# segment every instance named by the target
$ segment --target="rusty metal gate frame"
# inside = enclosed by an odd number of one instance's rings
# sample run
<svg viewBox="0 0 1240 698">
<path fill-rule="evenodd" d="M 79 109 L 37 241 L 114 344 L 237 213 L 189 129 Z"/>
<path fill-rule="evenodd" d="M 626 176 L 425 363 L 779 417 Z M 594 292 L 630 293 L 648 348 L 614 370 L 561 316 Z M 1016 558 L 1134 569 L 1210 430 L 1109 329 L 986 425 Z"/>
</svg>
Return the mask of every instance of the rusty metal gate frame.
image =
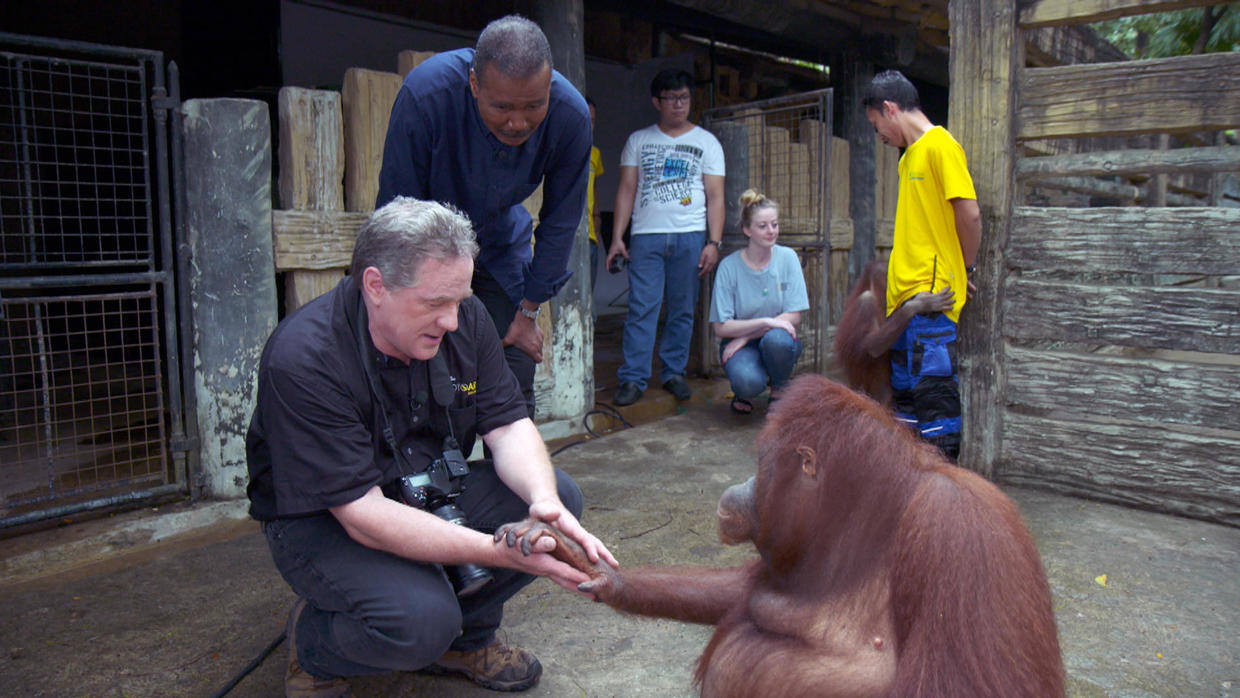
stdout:
<svg viewBox="0 0 1240 698">
<path fill-rule="evenodd" d="M 805 269 L 810 308 L 803 316 L 799 334 L 805 349 L 796 369 L 825 374 L 831 353 L 828 342 L 831 300 L 829 275 L 831 203 L 829 169 L 833 120 L 833 88 L 827 88 L 776 98 L 709 109 L 703 115 L 703 125 L 723 142 L 727 162 L 724 249 L 725 255 L 748 244 L 740 228 L 738 196 L 746 189 L 754 188 L 780 204 L 780 244 L 795 249 Z M 712 340 L 708 319 L 712 288 L 704 283 L 697 327 L 701 365 L 705 373 L 722 373 L 717 343 Z"/>
<path fill-rule="evenodd" d="M 196 450 L 191 375 L 180 354 L 189 336 L 183 253 L 173 239 L 174 220 L 183 220 L 181 197 L 180 143 L 168 134 L 179 118 L 179 81 L 175 63 L 165 70 L 162 52 L 0 33 L 0 455 L 0 529 L 102 508 L 189 493 Z"/>
</svg>

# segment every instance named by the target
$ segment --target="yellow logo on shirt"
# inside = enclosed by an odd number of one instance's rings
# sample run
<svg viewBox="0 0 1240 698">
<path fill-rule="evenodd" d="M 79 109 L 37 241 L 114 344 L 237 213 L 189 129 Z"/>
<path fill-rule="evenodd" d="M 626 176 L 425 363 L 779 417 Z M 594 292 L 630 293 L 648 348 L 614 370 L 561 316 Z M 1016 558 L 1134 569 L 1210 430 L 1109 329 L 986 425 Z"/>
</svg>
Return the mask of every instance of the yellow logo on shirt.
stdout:
<svg viewBox="0 0 1240 698">
<path fill-rule="evenodd" d="M 468 383 L 461 383 L 457 385 L 458 390 L 469 396 L 472 396 L 476 394 L 477 386 L 477 381 L 475 380 Z"/>
</svg>

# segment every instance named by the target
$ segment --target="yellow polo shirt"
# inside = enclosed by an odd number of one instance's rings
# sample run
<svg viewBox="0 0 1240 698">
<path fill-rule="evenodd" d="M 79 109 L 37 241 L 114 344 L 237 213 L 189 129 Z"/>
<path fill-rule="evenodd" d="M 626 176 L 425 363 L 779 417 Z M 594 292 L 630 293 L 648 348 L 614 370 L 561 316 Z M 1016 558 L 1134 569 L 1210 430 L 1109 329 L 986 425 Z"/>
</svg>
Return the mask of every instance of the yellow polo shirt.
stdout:
<svg viewBox="0 0 1240 698">
<path fill-rule="evenodd" d="M 589 242 L 597 244 L 598 240 L 596 235 L 594 215 L 595 205 L 595 179 L 604 172 L 603 163 L 600 150 L 592 145 L 590 155 L 590 171 L 587 186 L 587 201 L 586 214 L 588 225 Z"/>
<path fill-rule="evenodd" d="M 955 305 L 946 315 L 956 323 L 967 296 L 966 272 L 951 198 L 977 199 L 963 149 L 944 127 L 935 126 L 907 148 L 899 163 L 899 185 L 893 246 L 888 269 L 886 305 L 888 315 L 914 295 L 923 291 L 937 292 L 949 284 L 955 293 Z"/>
</svg>

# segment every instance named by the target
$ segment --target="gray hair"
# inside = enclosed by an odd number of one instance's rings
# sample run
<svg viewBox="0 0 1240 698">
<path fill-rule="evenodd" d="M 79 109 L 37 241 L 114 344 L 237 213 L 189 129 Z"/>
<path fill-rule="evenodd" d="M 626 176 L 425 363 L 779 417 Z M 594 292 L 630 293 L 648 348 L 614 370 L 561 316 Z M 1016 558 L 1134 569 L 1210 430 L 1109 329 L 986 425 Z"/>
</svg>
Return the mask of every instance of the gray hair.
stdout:
<svg viewBox="0 0 1240 698">
<path fill-rule="evenodd" d="M 359 231 L 355 243 L 349 271 L 359 283 L 365 269 L 373 266 L 381 273 L 384 284 L 389 289 L 411 287 L 417 283 L 417 276 L 423 262 L 428 259 L 444 260 L 465 257 L 474 258 L 479 250 L 475 234 L 468 219 L 457 209 L 441 203 L 399 196 L 372 213 Z"/>
<path fill-rule="evenodd" d="M 550 45 L 545 35 L 536 23 L 519 15 L 512 14 L 493 21 L 486 26 L 478 38 L 472 67 L 477 79 L 481 81 L 485 66 L 489 65 L 508 78 L 525 79 L 537 74 L 545 67 L 554 68 Z"/>
</svg>

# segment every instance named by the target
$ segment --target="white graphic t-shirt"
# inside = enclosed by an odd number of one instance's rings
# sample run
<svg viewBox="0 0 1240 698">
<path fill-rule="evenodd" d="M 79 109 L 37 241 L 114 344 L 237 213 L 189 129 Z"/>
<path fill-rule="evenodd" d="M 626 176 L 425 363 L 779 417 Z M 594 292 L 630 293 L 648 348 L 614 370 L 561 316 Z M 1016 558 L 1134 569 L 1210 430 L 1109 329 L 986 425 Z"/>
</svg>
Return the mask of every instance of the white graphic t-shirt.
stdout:
<svg viewBox="0 0 1240 698">
<path fill-rule="evenodd" d="M 620 165 L 637 167 L 638 179 L 632 222 L 632 234 L 697 232 L 706 230 L 706 203 L 703 175 L 725 175 L 723 150 L 719 142 L 709 131 L 697 126 L 676 138 L 666 135 L 655 124 L 630 135 L 622 152 Z"/>
</svg>

